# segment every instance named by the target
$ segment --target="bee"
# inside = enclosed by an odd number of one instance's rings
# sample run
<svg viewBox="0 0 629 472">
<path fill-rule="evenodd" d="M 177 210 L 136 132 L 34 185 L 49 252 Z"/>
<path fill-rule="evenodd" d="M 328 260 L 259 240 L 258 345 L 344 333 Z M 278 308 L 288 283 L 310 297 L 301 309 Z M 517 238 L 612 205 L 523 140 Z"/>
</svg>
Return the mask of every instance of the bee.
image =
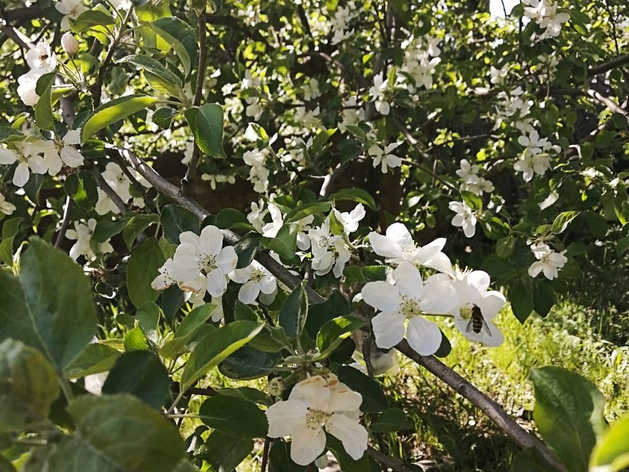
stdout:
<svg viewBox="0 0 629 472">
<path fill-rule="evenodd" d="M 492 336 L 491 330 L 489 328 L 483 316 L 481 309 L 475 304 L 472 309 L 470 319 L 468 323 L 466 329 L 467 334 L 472 330 L 475 334 L 479 334 L 482 331 L 484 327 L 488 335 Z"/>
</svg>

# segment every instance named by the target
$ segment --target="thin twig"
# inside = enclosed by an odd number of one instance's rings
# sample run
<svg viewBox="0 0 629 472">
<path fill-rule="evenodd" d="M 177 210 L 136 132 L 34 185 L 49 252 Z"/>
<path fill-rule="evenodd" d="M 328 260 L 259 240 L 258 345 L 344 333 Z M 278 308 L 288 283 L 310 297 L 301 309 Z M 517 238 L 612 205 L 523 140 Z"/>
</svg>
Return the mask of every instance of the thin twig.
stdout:
<svg viewBox="0 0 629 472">
<path fill-rule="evenodd" d="M 412 472 L 417 469 L 411 469 L 404 464 L 369 446 L 367 450 L 367 455 L 386 467 L 390 468 L 395 472 Z"/>
<path fill-rule="evenodd" d="M 100 171 L 97 167 L 93 167 L 92 172 L 95 178 L 97 185 L 106 193 L 116 206 L 119 210 L 121 214 L 125 214 L 127 210 L 126 204 L 110 185 L 106 182 L 102 175 Z"/>
<path fill-rule="evenodd" d="M 267 468 L 271 442 L 273 440 L 267 436 L 265 439 L 263 450 L 261 465 L 261 472 L 266 472 Z"/>
<path fill-rule="evenodd" d="M 66 199 L 62 222 L 60 229 L 54 244 L 55 248 L 61 248 L 65 238 L 66 233 L 70 223 L 71 214 L 73 203 L 73 199 L 68 195 Z"/>
</svg>

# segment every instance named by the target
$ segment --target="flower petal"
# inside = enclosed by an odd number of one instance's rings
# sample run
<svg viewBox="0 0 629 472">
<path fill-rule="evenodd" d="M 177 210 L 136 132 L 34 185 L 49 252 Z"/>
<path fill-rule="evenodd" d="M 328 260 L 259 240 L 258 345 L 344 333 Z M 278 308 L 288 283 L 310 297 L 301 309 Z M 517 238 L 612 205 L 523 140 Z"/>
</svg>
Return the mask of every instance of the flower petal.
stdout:
<svg viewBox="0 0 629 472">
<path fill-rule="evenodd" d="M 219 229 L 215 226 L 210 225 L 203 228 L 199 237 L 199 245 L 203 253 L 210 255 L 217 255 L 221 249 L 223 245 L 223 236 Z"/>
<path fill-rule="evenodd" d="M 304 426 L 299 428 L 293 433 L 292 438 L 290 455 L 292 460 L 297 464 L 304 466 L 311 464 L 315 460 L 325 451 L 326 435 L 322 428 L 313 429 L 308 427 L 304 424 Z"/>
<path fill-rule="evenodd" d="M 346 452 L 355 460 L 361 459 L 368 446 L 368 434 L 366 429 L 359 423 L 355 420 L 341 414 L 336 413 L 329 418 L 326 426 L 326 430 L 341 441 Z"/>
<path fill-rule="evenodd" d="M 506 300 L 503 294 L 497 291 L 489 291 L 483 298 L 478 305 L 481 310 L 486 321 L 490 321 L 499 313 L 502 308 L 506 303 Z"/>
<path fill-rule="evenodd" d="M 376 339 L 376 344 L 379 348 L 388 349 L 396 345 L 403 339 L 405 327 L 404 325 L 406 317 L 402 314 L 398 312 L 382 312 L 376 316 L 371 320 L 374 334 Z"/>
<path fill-rule="evenodd" d="M 327 409 L 330 396 L 330 390 L 327 386 L 327 382 L 322 376 L 314 376 L 298 383 L 293 389 L 290 394 L 289 399 L 294 400 L 298 400 L 302 402 L 308 407 L 318 410 L 324 411 Z"/>
<path fill-rule="evenodd" d="M 406 337 L 411 348 L 419 354 L 425 356 L 434 354 L 440 347 L 442 340 L 442 335 L 438 326 L 434 323 L 425 319 L 420 316 L 416 316 L 410 319 L 407 330 Z"/>
<path fill-rule="evenodd" d="M 395 258 L 402 257 L 402 250 L 399 244 L 389 237 L 381 235 L 375 232 L 371 232 L 369 235 L 369 241 L 375 253 L 378 255 L 389 258 Z"/>
<path fill-rule="evenodd" d="M 307 409 L 302 402 L 291 400 L 277 402 L 265 411 L 269 425 L 268 436 L 274 438 L 292 435 L 294 430 L 306 424 Z"/>
<path fill-rule="evenodd" d="M 218 270 L 215 269 L 207 274 L 207 290 L 209 294 L 213 297 L 218 297 L 222 296 L 225 292 L 227 288 L 227 277 Z"/>
<path fill-rule="evenodd" d="M 238 293 L 238 300 L 244 304 L 254 304 L 260 292 L 259 285 L 257 282 L 249 281 L 242 285 Z"/>
<path fill-rule="evenodd" d="M 330 389 L 330 395 L 328 411 L 330 413 L 336 412 L 355 411 L 359 409 L 363 400 L 361 394 L 352 390 L 343 384 L 339 384 L 338 387 Z"/>
<path fill-rule="evenodd" d="M 424 294 L 424 284 L 419 270 L 412 264 L 407 262 L 403 262 L 394 270 L 392 275 L 396 283 L 396 287 L 401 294 L 411 298 L 418 299 Z"/>
<path fill-rule="evenodd" d="M 220 250 L 216 256 L 216 264 L 219 270 L 225 275 L 226 275 L 236 268 L 238 258 L 235 250 L 231 245 Z"/>
<path fill-rule="evenodd" d="M 398 289 L 389 283 L 382 281 L 378 281 L 376 282 L 368 282 L 363 288 L 361 292 L 365 303 L 381 311 L 394 312 L 399 311 L 401 300 L 400 294 Z"/>
</svg>

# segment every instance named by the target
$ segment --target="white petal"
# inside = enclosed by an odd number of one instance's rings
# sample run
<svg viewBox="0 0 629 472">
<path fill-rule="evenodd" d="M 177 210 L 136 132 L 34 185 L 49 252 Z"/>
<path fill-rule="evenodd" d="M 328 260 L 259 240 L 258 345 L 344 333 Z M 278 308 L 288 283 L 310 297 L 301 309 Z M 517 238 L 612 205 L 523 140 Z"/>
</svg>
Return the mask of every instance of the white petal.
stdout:
<svg viewBox="0 0 629 472">
<path fill-rule="evenodd" d="M 242 284 L 246 283 L 250 279 L 253 269 L 252 264 L 242 269 L 236 269 L 229 273 L 230 279 L 237 283 Z"/>
<path fill-rule="evenodd" d="M 416 299 L 422 297 L 424 290 L 423 281 L 419 270 L 412 264 L 407 262 L 403 262 L 394 270 L 392 276 L 396 283 L 396 287 L 402 295 Z"/>
<path fill-rule="evenodd" d="M 30 177 L 29 169 L 26 163 L 20 162 L 15 170 L 12 182 L 18 187 L 23 187 L 28 181 Z"/>
<path fill-rule="evenodd" d="M 341 441 L 346 452 L 355 460 L 361 459 L 368 446 L 368 434 L 366 429 L 355 420 L 348 417 L 342 414 L 333 414 L 328 420 L 326 427 L 327 431 Z"/>
<path fill-rule="evenodd" d="M 322 428 L 312 429 L 304 425 L 303 427 L 299 428 L 293 433 L 290 452 L 291 458 L 295 463 L 304 466 L 309 465 L 321 455 L 325 451 L 326 438 L 325 433 Z"/>
<path fill-rule="evenodd" d="M 220 250 L 216 256 L 216 263 L 218 268 L 222 273 L 226 275 L 233 270 L 234 270 L 237 264 L 238 258 L 235 250 L 231 245 Z"/>
<path fill-rule="evenodd" d="M 409 320 L 406 336 L 407 340 L 411 348 L 419 354 L 425 356 L 434 354 L 440 347 L 442 339 L 442 335 L 438 326 L 434 323 L 425 319 L 420 316 L 415 316 Z"/>
<path fill-rule="evenodd" d="M 61 158 L 68 166 L 73 167 L 78 167 L 84 164 L 84 158 L 80 152 L 74 148 L 70 146 L 64 146 L 61 152 Z"/>
<path fill-rule="evenodd" d="M 288 400 L 276 403 L 267 409 L 265 413 L 267 417 L 269 425 L 268 436 L 274 438 L 292 435 L 294 430 L 306 424 L 306 420 L 307 410 L 303 403 L 298 401 Z"/>
<path fill-rule="evenodd" d="M 371 232 L 369 235 L 369 241 L 375 253 L 381 256 L 391 258 L 395 258 L 402 257 L 402 249 L 399 244 L 389 237 L 381 235 L 375 232 Z"/>
<path fill-rule="evenodd" d="M 387 311 L 392 312 L 399 311 L 400 307 L 401 299 L 399 291 L 397 288 L 386 282 L 382 281 L 368 282 L 363 288 L 361 292 L 363 296 L 363 300 L 369 305 L 381 311 Z"/>
<path fill-rule="evenodd" d="M 544 263 L 540 261 L 536 261 L 529 267 L 528 272 L 529 276 L 533 277 L 537 277 L 544 267 Z"/>
<path fill-rule="evenodd" d="M 489 291 L 483 298 L 478 305 L 481 310 L 486 321 L 489 321 L 495 317 L 506 303 L 506 299 L 502 293 L 495 291 Z"/>
<path fill-rule="evenodd" d="M 238 293 L 238 300 L 245 304 L 254 304 L 260 292 L 259 285 L 257 282 L 249 281 L 242 285 Z"/>
<path fill-rule="evenodd" d="M 199 245 L 201 249 L 205 254 L 212 255 L 217 255 L 221 250 L 223 243 L 223 236 L 219 229 L 215 226 L 210 225 L 203 228 L 199 237 Z"/>
<path fill-rule="evenodd" d="M 376 339 L 376 344 L 379 348 L 388 349 L 398 344 L 403 339 L 405 327 L 404 325 L 406 317 L 402 314 L 398 312 L 384 312 L 377 315 L 371 320 L 374 334 Z"/>
<path fill-rule="evenodd" d="M 359 409 L 363 401 L 361 394 L 350 389 L 342 383 L 341 385 L 330 390 L 330 395 L 328 412 L 331 413 L 336 412 L 355 411 Z"/>
<path fill-rule="evenodd" d="M 227 280 L 226 276 L 222 274 L 220 270 L 216 270 L 216 269 L 207 274 L 207 290 L 209 294 L 213 297 L 218 297 L 222 296 L 225 292 L 227 288 Z"/>
<path fill-rule="evenodd" d="M 468 284 L 473 287 L 481 293 L 486 292 L 489 287 L 490 283 L 490 277 L 486 272 L 478 270 L 480 271 L 474 271 L 468 274 L 465 279 Z"/>
<path fill-rule="evenodd" d="M 444 314 L 452 312 L 455 307 L 459 304 L 460 298 L 458 293 L 448 279 L 434 282 L 429 279 L 438 278 L 438 274 L 429 278 L 426 283 L 426 287 L 430 287 L 430 289 L 425 288 L 420 303 L 420 307 L 424 312 L 434 314 Z"/>
<path fill-rule="evenodd" d="M 11 150 L 4 148 L 0 148 L 0 164 L 8 165 L 12 164 L 17 160 L 17 156 L 15 152 Z"/>
<path fill-rule="evenodd" d="M 299 400 L 307 406 L 316 410 L 325 411 L 327 410 L 330 396 L 330 390 L 327 386 L 326 380 L 320 376 L 313 376 L 298 383 L 293 389 L 290 394 L 289 399 L 294 400 Z"/>
<path fill-rule="evenodd" d="M 394 223 L 387 228 L 386 232 L 386 236 L 396 242 L 401 246 L 406 246 L 414 243 L 411 235 L 409 231 L 405 225 L 401 223 Z"/>
</svg>

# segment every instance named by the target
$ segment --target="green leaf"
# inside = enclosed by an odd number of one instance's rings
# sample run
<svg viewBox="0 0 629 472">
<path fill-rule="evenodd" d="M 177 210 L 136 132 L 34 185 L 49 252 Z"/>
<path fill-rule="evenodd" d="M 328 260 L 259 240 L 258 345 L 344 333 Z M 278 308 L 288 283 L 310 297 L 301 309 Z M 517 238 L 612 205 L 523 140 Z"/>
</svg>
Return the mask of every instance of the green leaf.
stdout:
<svg viewBox="0 0 629 472">
<path fill-rule="evenodd" d="M 153 408 L 159 409 L 163 406 L 169 392 L 170 382 L 168 372 L 157 356 L 148 351 L 127 352 L 120 356 L 109 373 L 101 391 L 105 394 L 129 393 L 137 397 Z"/>
<path fill-rule="evenodd" d="M 142 95 L 130 95 L 115 99 L 102 105 L 96 109 L 88 119 L 82 128 L 81 137 L 82 142 L 86 142 L 89 138 L 102 129 L 125 118 L 149 107 L 159 100 L 155 98 Z"/>
<path fill-rule="evenodd" d="M 296 243 L 299 230 L 299 225 L 295 223 L 285 223 L 278 232 L 275 238 L 269 238 L 263 237 L 261 240 L 261 244 L 271 250 L 277 253 L 282 259 L 289 260 L 295 257 L 295 255 L 297 248 Z"/>
<path fill-rule="evenodd" d="M 359 409 L 364 412 L 381 412 L 388 409 L 388 401 L 379 383 L 374 379 L 369 377 L 353 367 L 343 366 L 338 369 L 337 373 L 339 380 L 347 385 L 351 389 L 361 394 L 364 399 Z"/>
<path fill-rule="evenodd" d="M 179 235 L 183 232 L 190 231 L 196 234 L 199 234 L 200 223 L 199 218 L 190 211 L 178 205 L 167 205 L 162 210 L 160 219 L 162 224 L 165 238 L 170 242 L 174 244 L 180 244 Z"/>
<path fill-rule="evenodd" d="M 178 113 L 175 109 L 168 107 L 164 107 L 156 110 L 152 116 L 152 122 L 158 126 L 163 129 L 168 129 L 170 126 L 173 120 Z"/>
<path fill-rule="evenodd" d="M 223 148 L 223 110 L 220 105 L 210 103 L 188 109 L 184 114 L 190 126 L 200 150 L 211 157 L 226 158 Z"/>
<path fill-rule="evenodd" d="M 17 472 L 17 471 L 10 461 L 6 458 L 4 456 L 0 456 L 0 472 Z"/>
<path fill-rule="evenodd" d="M 305 472 L 306 468 L 293 462 L 290 456 L 290 448 L 289 444 L 283 441 L 278 441 L 273 444 L 269 456 L 270 462 L 276 472 Z"/>
<path fill-rule="evenodd" d="M 301 284 L 295 288 L 287 298 L 281 309 L 279 317 L 279 324 L 285 331 L 288 336 L 292 338 L 299 338 L 305 325 L 308 313 L 308 302 L 304 285 Z"/>
<path fill-rule="evenodd" d="M 273 371 L 281 357 L 279 353 L 264 352 L 247 345 L 237 351 L 225 359 L 219 366 L 219 371 L 227 377 L 238 380 L 250 380 L 259 378 L 268 375 Z"/>
<path fill-rule="evenodd" d="M 161 315 L 161 310 L 159 306 L 153 302 L 146 302 L 136 311 L 135 316 L 138 321 L 138 325 L 142 330 L 147 338 L 154 342 L 158 341 L 157 340 L 158 333 L 157 333 L 159 322 Z"/>
<path fill-rule="evenodd" d="M 223 472 L 229 472 L 234 471 L 239 464 L 250 454 L 253 449 L 253 440 L 249 439 L 237 438 L 229 436 L 217 431 L 210 434 L 203 446 L 200 455 L 201 458 L 209 463 L 214 471 Z"/>
<path fill-rule="evenodd" d="M 134 3 L 136 4 L 135 11 L 138 21 L 147 27 L 141 30 L 144 48 L 151 48 L 166 52 L 170 50 L 170 46 L 169 42 L 160 36 L 158 36 L 148 23 L 153 22 L 158 19 L 172 16 L 170 9 L 170 1 L 159 1 L 153 0 L 149 1 L 141 0 L 135 0 Z"/>
<path fill-rule="evenodd" d="M 317 202 L 312 202 L 301 205 L 296 208 L 288 213 L 285 218 L 285 223 L 296 222 L 308 216 L 312 215 L 325 213 L 329 212 L 331 208 L 331 204 L 326 201 L 315 201 Z"/>
<path fill-rule="evenodd" d="M 509 298 L 512 310 L 517 319 L 522 323 L 524 323 L 534 309 L 534 300 L 531 294 L 531 287 L 526 285 L 520 281 L 517 281 L 510 286 L 509 294 Z"/>
<path fill-rule="evenodd" d="M 340 440 L 328 433 L 326 443 L 327 447 L 333 452 L 335 457 L 338 459 L 340 468 L 344 472 L 367 472 L 371 469 L 368 456 L 365 453 L 360 459 L 355 460 L 347 454 Z"/>
<path fill-rule="evenodd" d="M 0 271 L 0 341 L 10 338 L 16 339 L 43 352 L 60 370 L 70 365 L 90 342 L 96 331 L 97 320 L 90 282 L 81 269 L 68 255 L 37 238 L 33 237 L 30 241 L 30 246 L 22 258 L 19 279 L 4 271 Z"/>
<path fill-rule="evenodd" d="M 194 29 L 185 22 L 175 17 L 160 18 L 149 25 L 152 30 L 166 41 L 174 50 L 181 62 L 184 70 L 184 75 L 188 76 L 192 69 L 192 67 L 197 61 L 197 42 Z"/>
<path fill-rule="evenodd" d="M 185 456 L 184 444 L 174 424 L 159 413 L 135 397 L 124 394 L 98 396 L 84 395 L 76 398 L 69 403 L 68 410 L 76 426 L 75 434 L 62 440 L 49 460 L 49 470 L 62 472 L 172 472 Z"/>
<path fill-rule="evenodd" d="M 155 90 L 179 97 L 182 92 L 183 83 L 177 74 L 169 70 L 159 62 L 145 55 L 131 55 L 122 59 L 121 62 L 127 62 L 135 66 L 144 70 L 146 79 Z"/>
<path fill-rule="evenodd" d="M 135 216 L 136 214 L 132 212 L 127 212 L 120 219 L 113 221 L 102 220 L 98 221 L 92 237 L 93 241 L 98 243 L 102 243 L 121 232 L 125 227 L 129 220 Z"/>
<path fill-rule="evenodd" d="M 181 391 L 184 392 L 209 371 L 216 366 L 231 354 L 238 350 L 256 336 L 265 324 L 245 321 L 240 321 L 231 323 L 213 331 L 199 342 L 195 347 L 192 352 L 187 363 L 184 368 L 181 380 Z"/>
<path fill-rule="evenodd" d="M 130 250 L 137 236 L 152 225 L 159 222 L 159 216 L 155 214 L 140 214 L 131 218 L 123 230 L 123 238 L 128 249 Z"/>
<path fill-rule="evenodd" d="M 119 351 L 108 345 L 99 343 L 90 343 L 70 365 L 66 367 L 64 373 L 69 378 L 77 378 L 108 371 L 112 368 L 116 360 L 121 354 Z"/>
<path fill-rule="evenodd" d="M 351 308 L 348 302 L 339 291 L 334 291 L 324 303 L 309 306 L 309 315 L 306 322 L 306 331 L 312 339 L 316 339 L 319 331 L 326 322 L 338 317 L 345 317 L 351 313 Z"/>
<path fill-rule="evenodd" d="M 129 352 L 147 350 L 150 348 L 146 336 L 140 327 L 136 326 L 125 334 L 123 343 L 125 351 Z"/>
<path fill-rule="evenodd" d="M 363 326 L 364 322 L 358 318 L 350 316 L 345 317 L 337 317 L 325 323 L 317 334 L 317 346 L 321 354 L 321 358 L 327 357 L 348 337 L 354 332 Z"/>
<path fill-rule="evenodd" d="M 516 455 L 512 465 L 511 472 L 552 472 L 556 470 L 548 465 L 548 464 L 539 454 L 534 448 L 527 448 Z"/>
<path fill-rule="evenodd" d="M 51 405 L 59 395 L 58 383 L 54 368 L 46 358 L 37 350 L 13 339 L 7 339 L 0 344 L 0 433 L 11 432 L 21 432 L 28 426 L 44 422 L 47 417 Z"/>
<path fill-rule="evenodd" d="M 591 382 L 577 374 L 557 367 L 545 367 L 531 371 L 531 376 L 535 389 L 534 420 L 539 431 L 545 441 L 557 454 L 569 472 L 584 472 L 588 470 L 589 458 L 596 443 L 605 428 L 604 412 L 604 399 L 602 395 Z"/>
<path fill-rule="evenodd" d="M 507 236 L 509 237 L 502 238 L 497 241 L 496 248 L 496 254 L 503 259 L 507 259 L 512 253 L 514 249 L 515 245 L 515 238 L 512 236 Z"/>
<path fill-rule="evenodd" d="M 95 181 L 93 175 L 87 172 L 69 174 L 64 183 L 64 189 L 69 197 L 70 196 L 78 206 L 85 210 L 89 211 L 93 209 L 98 199 L 98 193 Z"/>
<path fill-rule="evenodd" d="M 629 415 L 626 415 L 611 426 L 602 439 L 595 448 L 590 459 L 590 469 L 592 470 L 598 466 L 609 472 L 619 472 L 629 467 L 629 430 Z"/>
<path fill-rule="evenodd" d="M 356 188 L 349 188 L 347 189 L 343 189 L 335 193 L 328 198 L 332 201 L 343 200 L 349 201 L 353 201 L 358 203 L 362 203 L 366 205 L 373 210 L 377 210 L 377 206 L 375 201 L 371 195 L 366 191 L 362 189 Z"/>
<path fill-rule="evenodd" d="M 377 420 L 370 425 L 370 431 L 378 433 L 385 433 L 394 432 L 412 428 L 406 417 L 405 413 L 400 408 L 390 408 L 379 416 Z"/>
<path fill-rule="evenodd" d="M 567 229 L 568 225 L 578 216 L 579 216 L 580 212 L 576 211 L 567 211 L 559 214 L 554 220 L 552 226 L 552 232 L 556 234 L 560 234 Z"/>
<path fill-rule="evenodd" d="M 465 191 L 461 191 L 461 195 L 464 202 L 473 210 L 482 210 L 482 198 L 479 196 L 473 193 Z"/>
<path fill-rule="evenodd" d="M 115 24 L 114 18 L 109 14 L 102 10 L 88 10 L 80 14 L 72 24 L 71 30 L 76 33 L 82 33 L 96 26 L 110 26 Z"/>
<path fill-rule="evenodd" d="M 216 305 L 210 304 L 204 304 L 191 311 L 184 319 L 179 326 L 173 338 L 163 345 L 160 351 L 160 355 L 167 358 L 174 358 L 188 351 L 187 346 L 194 337 L 200 326 L 204 325 L 210 318 L 216 309 Z"/>
<path fill-rule="evenodd" d="M 246 217 L 242 212 L 234 208 L 223 208 L 217 215 L 214 223 L 218 228 L 222 229 L 226 229 L 235 228 L 241 225 L 248 228 L 253 229 Z"/>
<path fill-rule="evenodd" d="M 159 268 L 164 264 L 165 260 L 158 242 L 154 237 L 147 239 L 141 243 L 134 249 L 129 258 L 127 266 L 127 290 L 132 303 L 139 308 L 146 302 L 151 302 L 157 300 L 159 293 L 151 288 L 151 282 L 157 277 Z"/>
<path fill-rule="evenodd" d="M 52 86 L 56 76 L 56 71 L 43 75 L 37 80 L 36 91 L 40 98 L 35 107 L 35 120 L 39 128 L 47 130 L 54 130 L 54 119 L 52 109 L 51 94 Z"/>
<path fill-rule="evenodd" d="M 238 262 L 236 268 L 239 269 L 247 267 L 252 263 L 254 259 L 262 237 L 257 233 L 251 233 L 240 239 L 234 246 L 233 246 L 238 256 Z"/>
<path fill-rule="evenodd" d="M 209 398 L 202 404 L 199 410 L 200 419 L 205 424 L 211 428 L 231 436 L 242 438 L 261 438 L 266 437 L 268 430 L 268 422 L 265 413 L 261 410 L 253 403 L 249 401 L 231 396 L 218 395 Z"/>
</svg>

